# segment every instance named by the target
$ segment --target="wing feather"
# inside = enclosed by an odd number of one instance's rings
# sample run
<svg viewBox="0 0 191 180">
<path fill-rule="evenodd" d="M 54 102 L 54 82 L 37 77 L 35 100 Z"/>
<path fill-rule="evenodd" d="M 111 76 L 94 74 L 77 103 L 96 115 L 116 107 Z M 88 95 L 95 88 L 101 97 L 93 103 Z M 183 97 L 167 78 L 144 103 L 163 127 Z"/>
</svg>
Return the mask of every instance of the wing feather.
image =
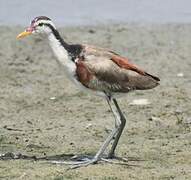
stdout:
<svg viewBox="0 0 191 180">
<path fill-rule="evenodd" d="M 100 48 L 96 48 L 91 46 L 92 47 L 86 47 L 83 55 L 83 59 L 79 60 L 77 63 L 77 75 L 78 77 L 86 87 L 97 90 L 115 92 L 127 92 L 131 90 L 138 89 L 149 89 L 153 88 L 158 85 L 159 78 L 156 77 L 147 73 L 135 65 L 130 63 L 127 58 L 122 57 L 110 51 L 105 50 Z"/>
<path fill-rule="evenodd" d="M 130 63 L 128 59 L 117 55 L 113 55 L 111 59 L 111 60 L 117 64 L 119 66 L 126 69 L 134 71 L 142 75 L 146 75 L 151 77 L 157 81 L 161 81 L 160 80 L 159 78 L 148 73 L 141 69 L 137 66 L 134 64 Z"/>
</svg>

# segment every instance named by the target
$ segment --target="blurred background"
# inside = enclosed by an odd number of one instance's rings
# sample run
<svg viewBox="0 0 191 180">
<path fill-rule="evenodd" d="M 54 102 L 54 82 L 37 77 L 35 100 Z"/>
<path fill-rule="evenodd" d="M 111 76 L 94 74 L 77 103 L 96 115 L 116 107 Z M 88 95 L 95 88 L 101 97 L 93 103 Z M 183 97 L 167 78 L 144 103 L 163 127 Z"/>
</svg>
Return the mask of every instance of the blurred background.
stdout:
<svg viewBox="0 0 191 180">
<path fill-rule="evenodd" d="M 123 22 L 135 22 L 142 23 L 146 22 L 153 23 L 166 23 L 173 22 L 177 23 L 181 22 L 182 23 L 191 22 L 191 0 L 103 0 L 54 0 L 32 0 L 0 0 L 0 24 L 7 25 L 26 25 L 30 19 L 31 19 L 35 16 L 44 15 L 48 16 L 55 20 L 57 24 L 61 26 L 76 25 L 87 25 L 100 23 Z"/>
</svg>

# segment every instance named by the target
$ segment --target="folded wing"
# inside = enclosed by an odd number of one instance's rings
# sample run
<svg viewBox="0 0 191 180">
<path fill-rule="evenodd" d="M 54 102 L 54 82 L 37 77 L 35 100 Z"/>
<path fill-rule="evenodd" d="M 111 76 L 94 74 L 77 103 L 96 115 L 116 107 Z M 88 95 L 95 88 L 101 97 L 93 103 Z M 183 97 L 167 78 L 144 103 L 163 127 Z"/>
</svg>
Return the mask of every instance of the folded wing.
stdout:
<svg viewBox="0 0 191 180">
<path fill-rule="evenodd" d="M 76 73 L 81 83 L 85 86 L 94 90 L 104 91 L 109 93 L 114 92 L 127 92 L 133 90 L 141 90 L 155 88 L 158 84 L 159 78 L 149 74 L 136 66 L 136 65 L 129 63 L 128 59 L 122 57 L 109 51 L 105 51 L 104 49 L 88 48 L 84 53 L 83 59 L 79 58 L 76 62 L 77 68 Z"/>
</svg>

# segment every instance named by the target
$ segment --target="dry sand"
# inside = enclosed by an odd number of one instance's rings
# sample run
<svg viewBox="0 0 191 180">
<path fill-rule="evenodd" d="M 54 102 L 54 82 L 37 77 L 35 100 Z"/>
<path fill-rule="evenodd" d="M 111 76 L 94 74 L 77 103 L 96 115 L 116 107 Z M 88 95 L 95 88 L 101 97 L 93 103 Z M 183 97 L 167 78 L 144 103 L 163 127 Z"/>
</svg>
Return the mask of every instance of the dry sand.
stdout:
<svg viewBox="0 0 191 180">
<path fill-rule="evenodd" d="M 117 155 L 121 157 L 131 157 L 140 159 L 145 161 L 130 161 L 129 164 L 135 164 L 139 167 L 116 165 L 102 163 L 71 171 L 66 171 L 67 166 L 50 164 L 44 161 L 24 160 L 0 160 L 0 179 L 57 179 L 112 180 L 126 179 L 135 180 L 169 180 L 174 179 L 178 180 L 191 179 L 191 61 L 191 25 L 114 25 L 91 27 L 60 28 L 61 32 L 67 41 L 92 44 L 112 49 L 121 54 L 130 58 L 135 63 L 161 78 L 161 85 L 155 89 L 147 91 L 139 91 L 131 93 L 118 100 L 127 118 L 127 124 L 117 150 Z M 65 76 L 58 66 L 47 42 L 43 37 L 37 36 L 24 39 L 16 42 L 15 36 L 24 29 L 20 27 L 0 27 L 0 128 L 0 153 L 13 152 L 18 152 L 29 155 L 34 155 L 38 157 L 72 153 L 77 154 L 95 154 L 101 144 L 114 125 L 113 117 L 105 101 L 98 97 L 91 96 L 79 91 Z M 152 103 L 144 106 L 129 105 L 135 99 L 147 99 Z"/>
</svg>

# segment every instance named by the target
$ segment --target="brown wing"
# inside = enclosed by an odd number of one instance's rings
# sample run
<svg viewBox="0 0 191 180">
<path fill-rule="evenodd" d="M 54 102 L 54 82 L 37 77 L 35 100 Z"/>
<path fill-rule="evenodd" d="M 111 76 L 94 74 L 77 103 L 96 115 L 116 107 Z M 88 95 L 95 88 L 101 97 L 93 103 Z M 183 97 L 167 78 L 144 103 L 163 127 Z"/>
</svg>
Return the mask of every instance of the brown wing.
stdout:
<svg viewBox="0 0 191 180">
<path fill-rule="evenodd" d="M 127 81 L 128 83 L 128 78 L 126 74 L 125 73 L 121 73 L 120 71 L 114 63 L 113 62 L 114 68 L 111 64 L 106 66 L 104 61 L 102 60 L 100 58 L 100 61 L 102 61 L 102 63 L 99 62 L 99 60 L 93 63 L 92 61 L 80 61 L 76 62 L 77 70 L 76 68 L 76 73 L 79 80 L 83 85 L 91 89 L 96 90 L 108 92 L 126 92 L 130 90 L 130 87 L 126 86 L 126 88 L 124 85 Z"/>
<path fill-rule="evenodd" d="M 157 77 L 150 74 L 139 68 L 135 65 L 131 63 L 130 63 L 128 59 L 117 55 L 113 55 L 111 58 L 112 61 L 116 63 L 116 64 L 122 68 L 123 68 L 134 71 L 142 75 L 150 76 L 151 77 L 157 81 L 159 81 L 161 80 Z"/>
<path fill-rule="evenodd" d="M 92 55 L 90 56 L 100 57 L 104 57 L 109 59 L 116 63 L 118 66 L 125 69 L 134 71 L 142 75 L 149 76 L 156 80 L 156 81 L 160 81 L 160 79 L 159 78 L 148 73 L 143 70 L 134 64 L 130 63 L 128 59 L 128 58 L 123 57 L 116 53 L 110 50 L 101 48 L 96 48 L 98 47 L 84 45 L 85 50 L 85 54 L 89 56 Z"/>
<path fill-rule="evenodd" d="M 86 47 L 83 54 L 83 59 L 79 59 L 76 63 L 77 68 L 76 73 L 80 82 L 84 85 L 89 88 L 97 90 L 113 92 L 127 92 L 131 90 L 138 89 L 148 89 L 153 88 L 158 85 L 157 81 L 159 80 L 155 77 L 153 79 L 153 76 L 148 74 L 134 65 L 130 64 L 127 59 L 121 57 L 109 51 L 103 49 L 92 47 Z"/>
</svg>

